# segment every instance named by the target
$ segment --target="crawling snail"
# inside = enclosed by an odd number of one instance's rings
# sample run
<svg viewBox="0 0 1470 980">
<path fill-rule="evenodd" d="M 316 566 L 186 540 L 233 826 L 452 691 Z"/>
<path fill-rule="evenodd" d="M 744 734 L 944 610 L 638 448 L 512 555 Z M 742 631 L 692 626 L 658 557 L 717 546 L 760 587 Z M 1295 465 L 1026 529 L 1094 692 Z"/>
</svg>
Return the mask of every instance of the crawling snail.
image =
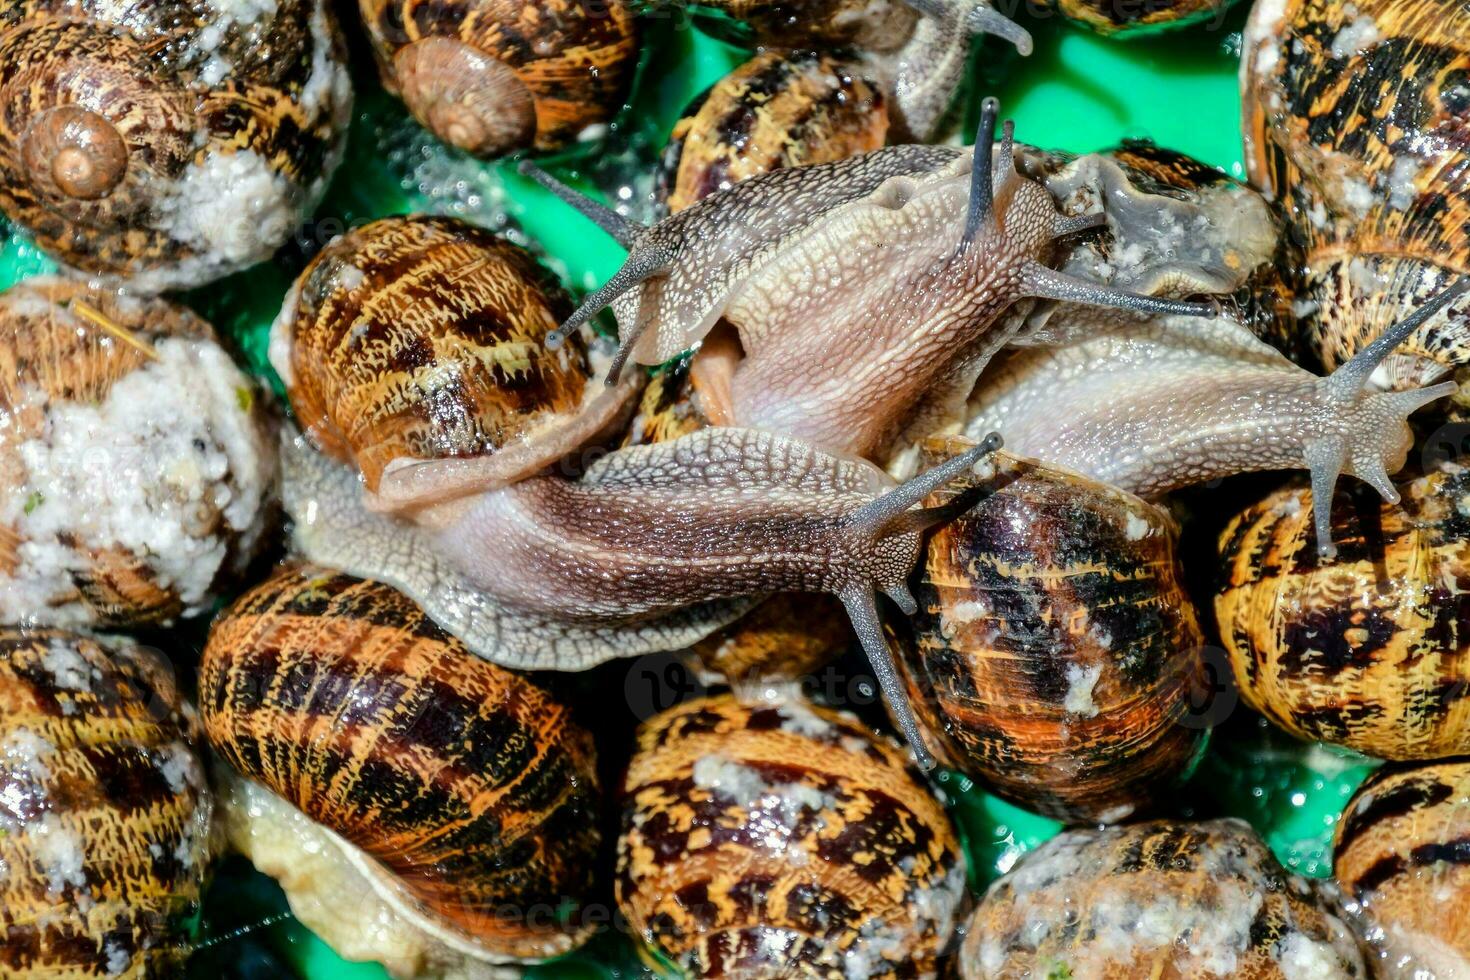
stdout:
<svg viewBox="0 0 1470 980">
<path fill-rule="evenodd" d="M 131 289 L 149 292 L 202 284 L 269 257 L 318 201 L 341 154 L 352 103 L 341 40 L 325 0 L 283 0 L 268 4 L 199 0 L 127 5 L 24 0 L 0 10 L 0 211 L 30 232 L 44 250 L 84 272 L 126 278 Z"/>
<path fill-rule="evenodd" d="M 1377 771 L 1360 787 L 1338 823 L 1334 841 L 1334 874 L 1359 917 L 1354 921 L 1375 955 L 1377 977 L 1456 977 L 1470 972 L 1470 863 L 1467 840 L 1470 835 L 1470 761 L 1455 759 L 1424 765 L 1389 765 Z"/>
<path fill-rule="evenodd" d="M 235 366 L 206 322 L 165 300 L 130 298 L 68 280 L 33 279 L 0 294 L 0 622 L 113 627 L 159 624 L 204 611 L 260 551 L 273 518 L 275 462 L 272 427 L 254 383 Z"/>
<path fill-rule="evenodd" d="M 729 696 L 690 701 L 643 724 L 623 788 L 625 803 L 618 847 L 617 902 L 651 958 L 693 977 L 740 976 L 932 977 L 964 896 L 965 858 L 943 808 L 887 739 L 875 738 L 853 717 L 810 705 L 794 695 L 746 705 Z"/>
<path fill-rule="evenodd" d="M 966 980 L 1069 976 L 1116 980 L 1144 977 L 1229 977 L 1244 980 L 1345 980 L 1369 976 L 1350 931 L 1322 908 L 1306 881 L 1286 873 L 1258 836 L 1241 820 L 1225 819 L 1193 823 L 1161 821 L 1116 828 L 1068 831 L 1038 847 L 989 888 L 970 921 L 960 956 L 960 975 Z"/>
<path fill-rule="evenodd" d="M 182 975 L 211 852 L 211 798 L 198 754 L 197 722 L 175 687 L 165 660 L 139 647 L 57 630 L 0 628 L 0 944 L 0 974 L 18 980 L 59 976 L 143 978 Z"/>
<path fill-rule="evenodd" d="M 639 55 L 633 12 L 625 1 L 557 0 L 524 4 L 490 0 L 444 5 L 408 0 L 358 0 L 385 86 L 400 95 L 414 116 L 443 141 L 479 156 L 495 156 L 521 149 L 558 149 L 608 122 L 620 107 Z"/>
<path fill-rule="evenodd" d="M 312 566 L 287 565 L 224 612 L 212 628 L 199 671 L 200 710 L 209 742 L 234 771 L 221 773 L 221 802 L 230 843 L 283 884 L 295 915 L 346 957 L 379 960 L 394 976 L 482 975 L 492 964 L 534 961 L 565 953 L 591 934 L 579 911 L 588 894 L 599 834 L 596 829 L 597 783 L 592 739 L 545 690 L 525 677 L 475 658 L 393 588 Z"/>
<path fill-rule="evenodd" d="M 1243 698 L 1279 725 L 1304 738 L 1324 740 L 1387 759 L 1434 758 L 1470 752 L 1470 653 L 1460 625 L 1465 602 L 1464 567 L 1470 556 L 1470 533 L 1465 524 L 1464 501 L 1470 490 L 1470 471 L 1449 463 L 1399 485 L 1399 506 L 1340 493 L 1332 506 L 1333 533 L 1341 545 L 1337 562 L 1316 562 L 1310 542 L 1311 492 L 1289 485 L 1240 512 L 1221 533 L 1219 544 L 1223 567 L 1215 602 L 1216 616 Z"/>
<path fill-rule="evenodd" d="M 899 661 L 922 727 L 940 761 L 1029 809 L 1072 822 L 1116 822 L 1153 801 L 1187 775 L 1204 750 L 1209 732 L 1187 721 L 1191 694 L 1202 686 L 1202 637 L 1176 556 L 1178 528 L 1164 511 L 1121 490 L 1001 453 L 994 458 L 996 492 L 930 536 L 914 590 L 919 612 L 912 618 L 913 646 Z M 942 505 L 976 481 L 971 477 L 937 493 L 929 503 Z M 961 440 L 934 440 L 931 453 L 952 452 L 967 444 Z"/>
<path fill-rule="evenodd" d="M 1288 0 L 1255 5 L 1242 48 L 1241 83 L 1247 167 L 1253 182 L 1277 196 L 1303 252 L 1297 292 L 1298 328 L 1325 368 L 1341 366 L 1453 278 L 1470 274 L 1470 151 L 1463 136 L 1470 95 L 1470 7 L 1433 0 L 1364 0 L 1350 4 Z M 1470 305 L 1463 300 L 1426 322 L 1379 371 L 1389 387 L 1405 388 L 1431 381 L 1467 362 L 1466 328 Z"/>
</svg>

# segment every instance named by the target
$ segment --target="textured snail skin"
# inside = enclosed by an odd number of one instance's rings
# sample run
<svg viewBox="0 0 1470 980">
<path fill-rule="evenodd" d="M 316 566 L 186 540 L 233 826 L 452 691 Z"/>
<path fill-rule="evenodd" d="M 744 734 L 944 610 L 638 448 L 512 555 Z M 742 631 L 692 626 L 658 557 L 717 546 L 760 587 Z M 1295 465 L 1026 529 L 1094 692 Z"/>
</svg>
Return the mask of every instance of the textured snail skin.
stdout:
<svg viewBox="0 0 1470 980">
<path fill-rule="evenodd" d="M 964 893 L 964 857 L 944 810 L 887 740 L 875 739 L 855 718 L 805 704 L 794 695 L 745 705 L 730 696 L 691 701 L 651 719 L 639 729 L 637 750 L 624 781 L 622 833 L 618 845 L 617 901 L 630 924 L 655 957 L 694 977 L 932 977 Z"/>
<path fill-rule="evenodd" d="M 197 722 L 175 688 L 168 666 L 159 656 L 125 643 L 98 640 L 63 630 L 0 628 L 0 869 L 0 974 L 13 980 L 182 977 L 209 858 L 212 801 L 197 752 Z"/>
<path fill-rule="evenodd" d="M 395 917 L 428 932 L 423 955 L 433 959 L 436 943 L 478 961 L 551 957 L 571 949 L 590 933 L 572 914 L 564 925 L 554 913 L 564 902 L 573 912 L 587 897 L 598 840 L 595 759 L 591 738 L 547 692 L 527 679 L 474 657 L 405 597 L 384 585 L 313 566 L 289 565 L 232 605 L 214 624 L 200 667 L 200 711 L 210 744 L 235 770 L 272 791 L 368 859 L 358 866 Z M 292 882 L 297 908 L 322 916 L 309 880 Z M 250 839 L 249 814 L 234 813 L 229 821 L 236 844 L 267 846 Z"/>
<path fill-rule="evenodd" d="M 1334 876 L 1354 905 L 1347 908 L 1360 914 L 1348 920 L 1367 938 L 1377 977 L 1406 979 L 1417 976 L 1456 977 L 1470 972 L 1470 770 L 1470 762 L 1463 758 L 1421 765 L 1389 765 L 1378 770 L 1361 785 L 1337 825 L 1334 844 Z"/>
</svg>

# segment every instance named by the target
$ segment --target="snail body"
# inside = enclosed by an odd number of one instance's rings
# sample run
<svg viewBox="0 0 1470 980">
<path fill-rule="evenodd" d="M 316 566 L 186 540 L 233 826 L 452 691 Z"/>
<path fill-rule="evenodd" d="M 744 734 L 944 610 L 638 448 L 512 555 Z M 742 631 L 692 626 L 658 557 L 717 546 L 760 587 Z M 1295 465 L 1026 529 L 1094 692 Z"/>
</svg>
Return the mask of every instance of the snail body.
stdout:
<svg viewBox="0 0 1470 980">
<path fill-rule="evenodd" d="M 200 711 L 209 742 L 235 772 L 225 777 L 222 803 L 231 843 L 284 883 L 296 914 L 340 951 L 381 961 L 397 976 L 543 959 L 568 951 L 591 934 L 576 912 L 587 898 L 598 836 L 593 820 L 598 792 L 592 739 L 547 692 L 524 677 L 475 658 L 404 596 L 384 585 L 313 566 L 288 565 L 236 602 L 215 622 L 200 668 Z"/>
<path fill-rule="evenodd" d="M 0 294 L 0 543 L 0 622 L 112 627 L 160 624 L 208 609 L 220 587 L 242 572 L 261 548 L 274 506 L 275 455 L 270 421 L 253 383 L 232 362 L 206 323 L 182 308 L 158 299 L 133 299 L 65 280 L 33 279 Z"/>
<path fill-rule="evenodd" d="M 131 290 L 149 292 L 200 285 L 269 257 L 319 199 L 341 155 L 351 104 L 351 90 L 336 24 L 323 0 L 287 0 L 269 7 L 212 0 L 176 0 L 142 7 L 100 4 L 78 5 L 57 0 L 24 0 L 0 15 L 0 211 L 30 232 L 45 251 L 84 272 L 125 279 Z"/>
<path fill-rule="evenodd" d="M 1242 820 L 1226 819 L 1192 823 L 1160 821 L 1115 828 L 1066 831 L 1021 858 L 1010 872 L 990 886 L 969 923 L 960 956 L 960 975 L 967 980 L 1066 975 L 1113 980 L 1142 976 L 1221 977 L 1278 980 L 1308 976 L 1337 980 L 1369 976 L 1348 927 L 1322 908 L 1306 881 L 1286 873 L 1257 835 Z"/>
<path fill-rule="evenodd" d="M 520 4 L 497 0 L 481 0 L 450 7 L 410 0 L 358 0 L 386 88 L 401 96 L 414 116 L 443 141 L 478 156 L 496 156 L 522 149 L 558 150 L 608 122 L 620 107 L 638 57 L 637 33 L 630 5 L 620 0 L 607 3 L 573 0 Z"/>
<path fill-rule="evenodd" d="M 617 902 L 652 955 L 693 977 L 736 976 L 932 977 L 964 894 L 965 860 L 943 808 L 913 774 L 894 745 L 873 737 L 855 718 L 809 705 L 794 696 L 751 705 L 727 696 L 689 701 L 644 723 L 624 784 L 625 806 L 618 848 Z"/>
<path fill-rule="evenodd" d="M 17 980 L 57 976 L 146 978 L 182 976 L 210 856 L 212 799 L 198 754 L 197 722 L 176 689 L 166 663 L 145 649 L 58 630 L 0 628 L 0 870 L 0 973 Z"/>
</svg>

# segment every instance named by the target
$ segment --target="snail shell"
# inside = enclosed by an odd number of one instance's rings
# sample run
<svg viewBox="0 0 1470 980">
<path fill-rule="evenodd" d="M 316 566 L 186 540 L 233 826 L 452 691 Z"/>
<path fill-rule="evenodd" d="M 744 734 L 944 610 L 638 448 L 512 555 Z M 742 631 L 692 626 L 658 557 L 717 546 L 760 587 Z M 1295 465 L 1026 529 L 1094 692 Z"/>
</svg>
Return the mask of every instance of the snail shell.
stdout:
<svg viewBox="0 0 1470 980">
<path fill-rule="evenodd" d="M 905 765 L 903 755 L 885 739 L 874 739 L 856 719 L 791 698 L 752 705 L 728 696 L 689 701 L 646 722 L 638 732 L 638 747 L 625 778 L 623 828 L 618 847 L 617 902 L 653 958 L 672 964 L 689 976 L 932 977 L 964 894 L 965 860 L 943 808 Z"/>
<path fill-rule="evenodd" d="M 1167 28 L 1182 27 L 1207 21 L 1217 29 L 1234 0 L 1114 0 L 1052 0 L 1054 8 L 1071 21 L 1084 25 L 1103 35 L 1120 36 L 1141 35 Z"/>
<path fill-rule="evenodd" d="M 598 842 L 595 758 L 591 738 L 547 692 L 525 677 L 480 660 L 427 619 L 417 606 L 389 587 L 317 567 L 288 565 L 225 611 L 213 626 L 200 668 L 200 710 L 209 742 L 237 773 L 222 796 L 231 843 L 283 884 L 299 918 L 344 954 L 380 960 L 396 975 L 417 975 L 421 970 L 550 957 L 570 950 L 590 933 L 576 914 L 587 895 Z M 342 901 L 351 895 L 364 896 L 360 905 Z"/>
<path fill-rule="evenodd" d="M 1470 103 L 1470 7 L 1433 0 L 1367 0 L 1349 5 L 1317 0 L 1257 4 L 1245 32 L 1241 72 L 1247 168 L 1254 183 L 1275 195 L 1304 254 L 1296 282 L 1298 330 L 1327 369 L 1339 366 L 1450 279 L 1470 271 L 1470 148 L 1464 136 Z M 1430 381 L 1470 360 L 1470 302 L 1462 301 L 1426 323 L 1380 374 L 1399 389 Z"/>
<path fill-rule="evenodd" d="M 884 144 L 888 128 L 887 103 L 881 89 L 861 74 L 862 66 L 846 58 L 825 53 L 770 50 L 759 53 L 723 78 L 689 108 L 676 125 L 662 162 L 669 211 L 679 211 L 695 201 L 757 173 L 785 167 L 822 163 L 877 149 Z"/>
<path fill-rule="evenodd" d="M 1470 751 L 1470 640 L 1461 627 L 1470 598 L 1464 585 L 1470 542 L 1461 503 L 1470 491 L 1470 471 L 1450 465 L 1398 485 L 1402 500 L 1395 506 L 1341 492 L 1332 506 L 1333 535 L 1340 545 L 1336 562 L 1319 563 L 1312 545 L 1311 492 L 1300 485 L 1283 488 L 1239 513 L 1219 536 L 1223 570 L 1215 601 L 1216 616 L 1243 698 L 1273 721 L 1298 736 L 1341 744 L 1384 759 L 1436 758 Z"/>
<path fill-rule="evenodd" d="M 271 362 L 283 379 L 295 413 L 312 441 L 330 454 L 355 463 L 378 506 L 396 508 L 507 484 L 541 469 L 619 423 L 636 393 L 636 377 L 608 390 L 595 377 L 594 357 L 581 334 L 552 351 L 545 338 L 570 309 L 564 293 L 524 250 L 475 226 L 448 217 L 405 217 L 380 220 L 334 239 L 301 273 L 271 331 Z"/>
<path fill-rule="evenodd" d="M 197 753 L 197 722 L 175 687 L 166 662 L 142 648 L 57 630 L 0 628 L 0 974 L 18 980 L 61 976 L 82 978 L 182 976 L 210 854 L 212 800 Z"/>
<path fill-rule="evenodd" d="M 267 5 L 230 3 L 225 0 L 173 0 L 152 4 L 78 4 L 54 0 L 26 0 L 0 12 L 0 209 L 55 257 L 86 272 L 127 278 L 131 289 L 148 292 L 202 284 L 269 257 L 317 202 L 342 152 L 352 96 L 340 37 L 325 0 L 285 0 Z"/>
<path fill-rule="evenodd" d="M 1337 825 L 1334 844 L 1334 875 L 1363 917 L 1356 921 L 1376 949 L 1378 977 L 1455 977 L 1470 974 L 1470 824 L 1470 762 L 1460 759 L 1422 765 L 1387 765 L 1373 774 L 1357 791 Z"/>
<path fill-rule="evenodd" d="M 991 885 L 970 921 L 959 958 L 963 980 L 995 980 L 1024 977 L 1085 977 L 1091 980 L 1132 980 L 1139 977 L 1230 977 L 1239 980 L 1293 980 L 1305 977 L 1339 980 L 1369 976 L 1348 928 L 1320 906 L 1307 882 L 1286 873 L 1257 835 L 1241 820 L 1225 819 L 1194 823 L 1160 821 L 1124 827 L 1067 831 L 1022 857 L 1012 871 Z"/>
<path fill-rule="evenodd" d="M 1030 809 L 1072 822 L 1116 822 L 1153 800 L 1187 775 L 1207 744 L 1207 728 L 1187 723 L 1191 693 L 1202 688 L 1202 637 L 1176 555 L 1178 528 L 1163 510 L 1122 491 L 1001 453 L 995 457 L 1000 489 L 931 535 L 917 581 L 912 652 L 900 660 L 922 725 L 941 763 L 983 781 L 997 793 Z M 967 488 L 963 482 L 930 498 L 930 505 L 948 503 Z M 955 450 L 962 441 L 929 443 L 932 449 Z"/>
<path fill-rule="evenodd" d="M 637 62 L 636 29 L 631 9 L 624 0 L 551 0 L 527 4 L 506 0 L 479 0 L 453 5 L 407 0 L 358 0 L 386 87 L 400 94 L 413 115 L 443 141 L 479 156 L 495 156 L 521 149 L 554 150 L 584 136 L 589 128 L 607 123 L 619 108 Z"/>
<path fill-rule="evenodd" d="M 0 622 L 113 627 L 161 623 L 208 609 L 221 585 L 240 573 L 260 549 L 273 514 L 275 450 L 271 424 L 253 383 L 232 363 L 207 324 L 184 309 L 160 299 L 131 299 L 69 281 L 36 278 L 0 294 Z"/>
</svg>

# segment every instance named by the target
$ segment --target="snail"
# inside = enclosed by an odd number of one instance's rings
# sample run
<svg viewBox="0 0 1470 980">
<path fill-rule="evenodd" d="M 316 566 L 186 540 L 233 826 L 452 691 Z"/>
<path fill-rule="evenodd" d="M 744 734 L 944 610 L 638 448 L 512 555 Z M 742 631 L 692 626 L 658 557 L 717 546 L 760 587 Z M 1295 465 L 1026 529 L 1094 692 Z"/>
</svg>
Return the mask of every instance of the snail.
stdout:
<svg viewBox="0 0 1470 980">
<path fill-rule="evenodd" d="M 0 622 L 113 627 L 162 624 L 209 609 L 221 587 L 240 574 L 264 545 L 275 507 L 275 454 L 270 418 L 253 382 L 235 366 L 204 320 L 164 300 L 131 298 L 66 280 L 38 278 L 0 293 Z"/>
<path fill-rule="evenodd" d="M 472 154 L 489 158 L 522 149 L 555 150 L 604 127 L 619 108 L 638 59 L 637 33 L 631 6 L 624 1 L 558 0 L 525 4 L 480 0 L 449 6 L 412 0 L 359 0 L 358 4 L 386 89 L 400 96 L 414 116 L 439 139 Z"/>
<path fill-rule="evenodd" d="M 621 424 L 638 392 L 636 377 L 607 388 L 593 380 L 600 354 L 579 335 L 553 352 L 542 341 L 571 306 L 555 281 L 522 249 L 466 222 L 440 217 L 395 217 L 377 221 L 333 239 L 301 272 L 271 330 L 270 360 L 284 381 L 297 418 L 314 444 L 358 467 L 374 507 L 402 511 L 476 491 L 492 490 L 541 470 Z"/>
<path fill-rule="evenodd" d="M 623 788 L 624 806 L 615 883 L 617 902 L 651 960 L 671 965 L 687 976 L 932 977 L 964 896 L 965 858 L 944 809 L 908 768 L 897 748 L 848 715 L 820 708 L 791 695 L 751 705 L 726 696 L 688 701 L 643 724 Z"/>
<path fill-rule="evenodd" d="M 0 209 L 56 258 L 87 273 L 126 279 L 130 289 L 143 292 L 197 286 L 268 258 L 320 199 L 344 146 L 352 99 L 342 42 L 326 0 L 283 0 L 268 4 L 183 0 L 141 5 L 76 4 L 53 0 L 22 0 L 0 13 Z"/>
<path fill-rule="evenodd" d="M 1116 822 L 1166 793 L 1188 775 L 1206 748 L 1208 729 L 1188 723 L 1191 695 L 1205 684 L 1200 653 L 1204 643 L 1176 554 L 1178 527 L 1162 509 L 1115 488 L 1001 453 L 994 458 L 996 492 L 931 535 L 914 588 L 919 613 L 911 618 L 913 642 L 899 662 L 923 730 L 941 764 L 982 781 L 990 789 L 1022 806 L 1070 822 Z M 946 503 L 975 480 L 959 481 L 929 499 L 932 506 Z M 967 443 L 955 439 L 929 442 L 930 452 L 953 452 Z"/>
<path fill-rule="evenodd" d="M 1161 30 L 1187 26 L 1208 21 L 1211 27 L 1218 29 L 1234 0 L 1052 0 L 1052 6 L 1066 18 L 1104 35 L 1115 36 L 1139 36 Z"/>
<path fill-rule="evenodd" d="M 1377 977 L 1457 977 L 1470 972 L 1470 918 L 1465 914 L 1470 888 L 1470 762 L 1458 759 L 1420 765 L 1386 765 L 1360 786 L 1337 825 L 1334 841 L 1333 873 L 1359 917 L 1352 921 L 1369 942 Z"/>
<path fill-rule="evenodd" d="M 1244 509 L 1226 527 L 1218 540 L 1223 569 L 1214 602 L 1219 628 L 1243 698 L 1277 724 L 1303 738 L 1324 740 L 1387 759 L 1427 759 L 1470 752 L 1470 653 L 1460 625 L 1466 601 L 1462 570 L 1470 545 L 1462 503 L 1470 487 L 1470 473 L 1450 462 L 1399 485 L 1400 505 L 1390 506 L 1340 493 L 1332 506 L 1333 533 L 1340 543 L 1339 560 L 1329 565 L 1315 560 L 1308 542 L 1312 495 L 1305 487 L 1287 486 Z"/>
<path fill-rule="evenodd" d="M 1453 279 L 1470 273 L 1470 151 L 1463 136 L 1470 94 L 1465 77 L 1470 70 L 1470 8 L 1429 0 L 1368 0 L 1347 4 L 1290 0 L 1255 5 L 1242 45 L 1241 82 L 1247 170 L 1253 182 L 1276 196 L 1302 252 L 1294 284 L 1299 334 L 1329 371 L 1345 363 Z M 1470 304 L 1462 300 L 1425 323 L 1378 372 L 1387 387 L 1406 388 L 1432 381 L 1465 363 Z"/>
<path fill-rule="evenodd" d="M 600 838 L 594 821 L 599 795 L 592 738 L 548 692 L 530 679 L 475 658 L 403 595 L 386 586 L 314 566 L 289 564 L 222 613 L 211 630 L 198 675 L 200 711 L 208 741 L 233 771 L 221 773 L 221 805 L 230 843 L 283 885 L 298 918 L 346 957 L 380 961 L 396 976 L 481 975 L 491 964 L 540 960 L 560 954 L 583 942 L 593 928 L 580 919 Z"/>
<path fill-rule="evenodd" d="M 64 976 L 81 978 L 182 976 L 211 853 L 212 800 L 198 753 L 197 719 L 177 691 L 167 663 L 153 652 L 122 641 L 101 640 L 61 630 L 0 627 L 0 975 L 20 979 Z"/>
<path fill-rule="evenodd" d="M 887 101 L 880 87 L 862 74 L 862 67 L 849 58 L 824 52 L 763 50 L 731 72 L 695 101 L 675 126 L 660 169 L 669 211 L 677 212 L 714 191 L 726 189 L 749 176 L 778 168 L 830 162 L 883 147 L 889 126 Z"/>
<path fill-rule="evenodd" d="M 1158 821 L 1122 827 L 1066 831 L 1021 858 L 1010 872 L 991 885 L 970 919 L 959 959 L 963 980 L 1071 976 L 1115 980 L 1137 977 L 1229 977 L 1244 980 L 1292 980 L 1302 977 L 1342 980 L 1369 976 L 1348 927 L 1325 909 L 1306 881 L 1286 872 L 1247 824 L 1234 818 L 1195 823 Z"/>
</svg>

